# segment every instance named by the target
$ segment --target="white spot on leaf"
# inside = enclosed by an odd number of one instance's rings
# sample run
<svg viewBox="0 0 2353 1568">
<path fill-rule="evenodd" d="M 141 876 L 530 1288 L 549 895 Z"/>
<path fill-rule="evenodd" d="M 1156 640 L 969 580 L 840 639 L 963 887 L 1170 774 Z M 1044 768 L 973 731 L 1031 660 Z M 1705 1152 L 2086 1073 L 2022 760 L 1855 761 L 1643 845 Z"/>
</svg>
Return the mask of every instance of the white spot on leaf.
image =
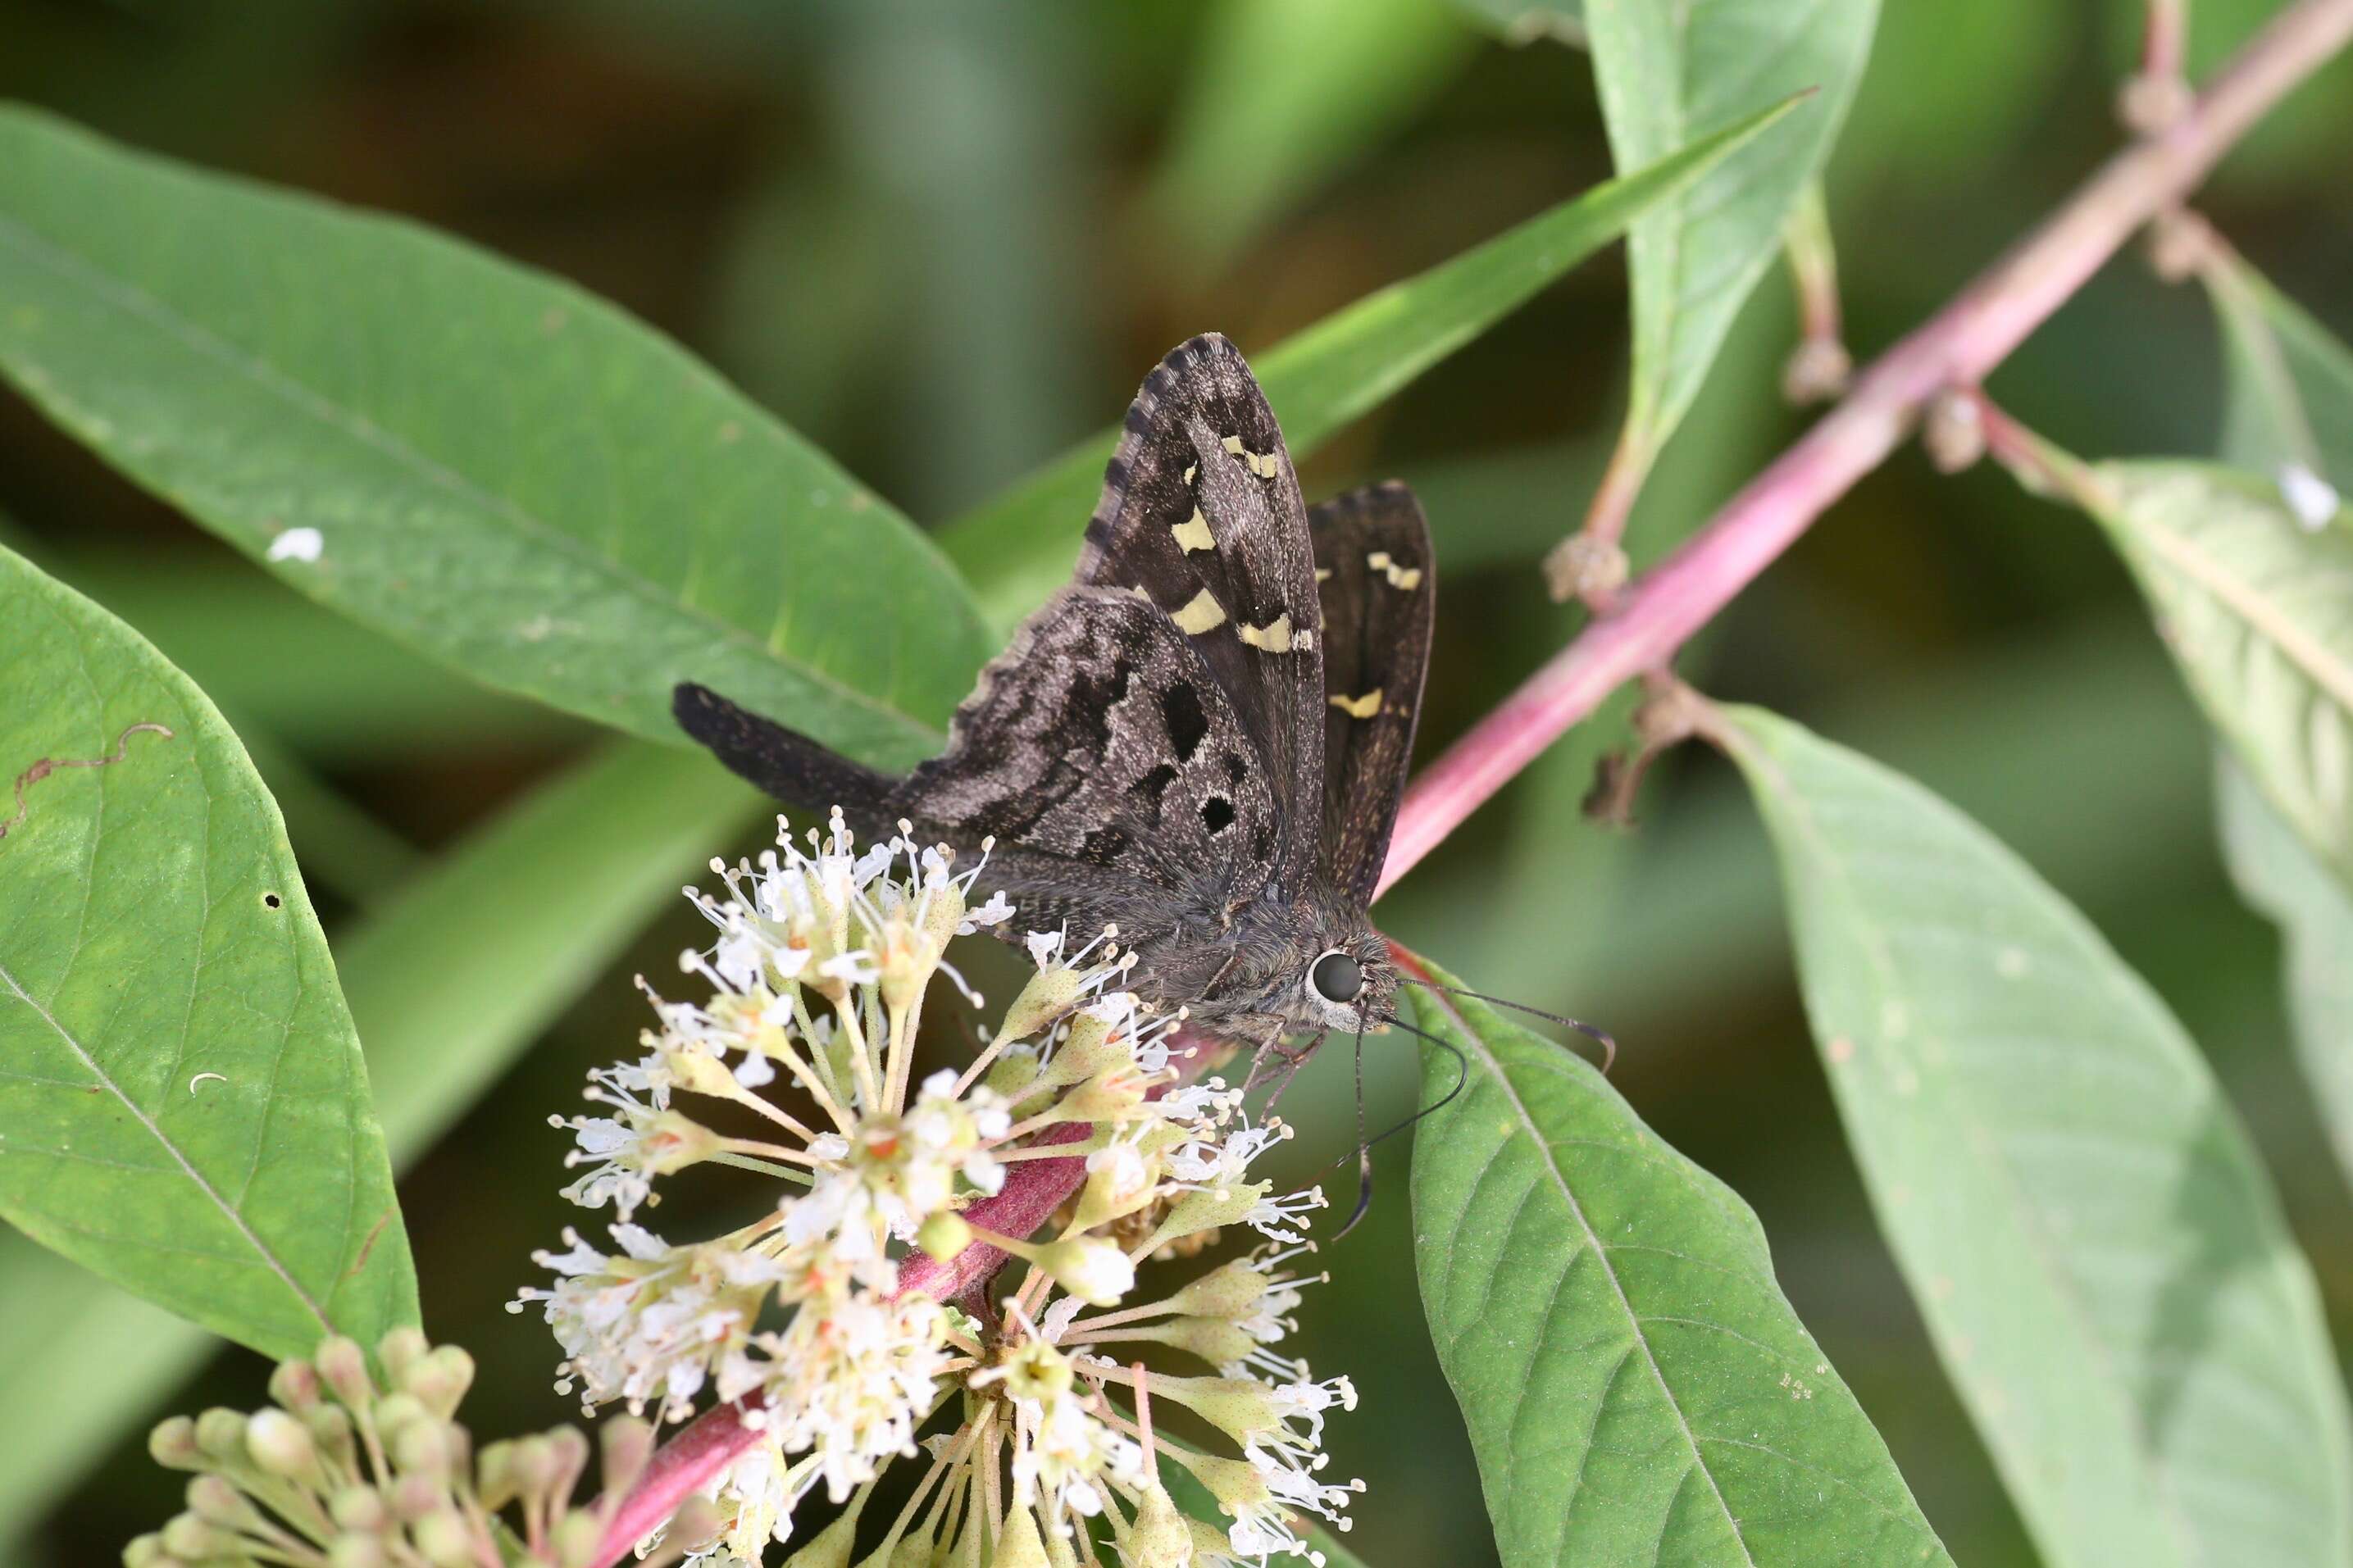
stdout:
<svg viewBox="0 0 2353 1568">
<path fill-rule="evenodd" d="M 192 1077 L 189 1085 L 189 1092 L 193 1096 L 201 1083 L 207 1080 L 220 1081 L 225 1082 L 228 1081 L 225 1075 L 215 1072 L 200 1072 Z"/>
<path fill-rule="evenodd" d="M 296 527 L 284 530 L 272 540 L 266 552 L 267 558 L 273 562 L 292 560 L 306 563 L 315 563 L 322 557 L 324 538 L 317 528 Z"/>
<path fill-rule="evenodd" d="M 2328 481 L 2305 465 L 2293 462 L 2283 466 L 2277 479 L 2282 500 L 2302 527 L 2310 531 L 2319 531 L 2333 520 L 2341 506 L 2339 493 Z"/>
</svg>

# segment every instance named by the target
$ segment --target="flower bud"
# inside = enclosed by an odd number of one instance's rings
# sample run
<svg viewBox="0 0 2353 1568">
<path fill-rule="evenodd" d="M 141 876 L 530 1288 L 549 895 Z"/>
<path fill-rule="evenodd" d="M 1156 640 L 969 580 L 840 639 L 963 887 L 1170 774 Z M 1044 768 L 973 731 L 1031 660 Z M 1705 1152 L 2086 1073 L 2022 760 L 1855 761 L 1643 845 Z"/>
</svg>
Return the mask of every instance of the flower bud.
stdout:
<svg viewBox="0 0 2353 1568">
<path fill-rule="evenodd" d="M 1222 1188 L 1184 1192 L 1173 1201 L 1149 1242 L 1152 1250 L 1187 1236 L 1242 1223 L 1271 1188 L 1271 1182 L 1237 1184 Z"/>
<path fill-rule="evenodd" d="M 389 1510 L 393 1518 L 404 1524 L 413 1523 L 428 1516 L 447 1501 L 447 1485 L 435 1478 L 419 1474 L 398 1476 L 393 1483 L 388 1496 Z"/>
<path fill-rule="evenodd" d="M 212 1524 L 229 1529 L 242 1528 L 259 1517 L 237 1487 L 222 1476 L 208 1474 L 193 1478 L 185 1489 L 186 1510 Z"/>
<path fill-rule="evenodd" d="M 590 1454 L 588 1439 L 574 1426 L 565 1426 L 552 1429 L 546 1436 L 555 1467 L 554 1488 L 558 1492 L 567 1491 L 574 1487 L 586 1469 Z"/>
<path fill-rule="evenodd" d="M 1025 1507 L 1015 1507 L 1010 1512 L 991 1560 L 991 1568 L 1050 1568 L 1049 1560 L 1031 1510 Z"/>
<path fill-rule="evenodd" d="M 269 1392 L 273 1402 L 289 1410 L 299 1412 L 317 1404 L 321 1396 L 322 1384 L 316 1369 L 308 1362 L 290 1361 L 280 1363 L 274 1370 L 269 1384 Z"/>
<path fill-rule="evenodd" d="M 385 1545 L 373 1535 L 343 1535 L 328 1547 L 326 1561 L 329 1568 L 386 1568 L 390 1561 Z"/>
<path fill-rule="evenodd" d="M 483 1508 L 494 1512 L 503 1508 L 518 1495 L 513 1466 L 515 1445 L 511 1439 L 491 1443 L 481 1450 L 477 1462 L 477 1491 Z"/>
<path fill-rule="evenodd" d="M 418 1552 L 436 1568 L 473 1568 L 479 1561 L 474 1550 L 473 1531 L 457 1510 L 446 1506 L 426 1515 L 411 1526 L 411 1538 Z"/>
<path fill-rule="evenodd" d="M 1213 1366 L 1227 1369 L 1245 1361 L 1259 1346 L 1258 1339 L 1239 1324 L 1228 1320 L 1199 1318 L 1178 1318 L 1161 1325 L 1157 1339 L 1170 1348 L 1187 1352 Z"/>
<path fill-rule="evenodd" d="M 452 1345 L 435 1349 L 406 1367 L 399 1376 L 400 1387 L 418 1399 L 432 1415 L 445 1421 L 452 1418 L 475 1378 L 475 1362 L 462 1348 Z"/>
<path fill-rule="evenodd" d="M 1016 1042 L 1004 1047 L 987 1070 L 983 1081 L 987 1088 L 1000 1096 L 1010 1105 L 1018 1104 L 1027 1097 L 1039 1079 L 1041 1068 L 1039 1056 L 1034 1047 Z"/>
<path fill-rule="evenodd" d="M 168 1522 L 161 1535 L 162 1543 L 174 1556 L 198 1561 L 223 1558 L 233 1561 L 240 1554 L 238 1539 L 234 1535 L 190 1513 L 181 1513 Z"/>
<path fill-rule="evenodd" d="M 1253 1311 L 1271 1286 L 1270 1277 L 1246 1258 L 1235 1258 L 1199 1278 L 1172 1295 L 1168 1303 L 1177 1313 L 1188 1316 L 1240 1319 Z"/>
<path fill-rule="evenodd" d="M 1079 972 L 1057 963 L 1033 975 L 1006 1012 L 999 1033 L 1000 1038 L 1027 1039 L 1043 1029 L 1070 1011 L 1081 997 L 1082 978 Z"/>
<path fill-rule="evenodd" d="M 727 1065 L 709 1051 L 692 1047 L 666 1049 L 661 1052 L 664 1069 L 670 1074 L 678 1089 L 709 1097 L 733 1099 L 740 1096 L 740 1087 Z"/>
<path fill-rule="evenodd" d="M 324 1341 L 312 1359 L 322 1380 L 344 1405 L 355 1411 L 369 1406 L 376 1392 L 368 1373 L 364 1353 L 353 1340 L 336 1335 Z"/>
<path fill-rule="evenodd" d="M 404 1392 L 385 1394 L 379 1399 L 374 1412 L 375 1424 L 379 1433 L 387 1436 L 394 1434 L 414 1422 L 431 1419 L 423 1403 L 414 1395 Z"/>
<path fill-rule="evenodd" d="M 258 1413 L 247 1423 L 244 1447 L 255 1464 L 271 1475 L 299 1479 L 316 1474 L 317 1461 L 316 1447 L 311 1433 L 301 1420 L 272 1406 Z"/>
<path fill-rule="evenodd" d="M 404 1474 L 441 1477 L 449 1473 L 451 1458 L 449 1442 L 443 1424 L 422 1415 L 397 1428 L 390 1446 L 394 1465 Z"/>
<path fill-rule="evenodd" d="M 302 1414 L 301 1420 L 320 1450 L 332 1465 L 348 1469 L 357 1456 L 351 1415 L 341 1406 L 322 1402 Z"/>
<path fill-rule="evenodd" d="M 125 1568 L 184 1568 L 177 1559 L 171 1556 L 159 1533 L 148 1533 L 135 1538 L 126 1545 L 121 1557 Z"/>
<path fill-rule="evenodd" d="M 241 1413 L 216 1406 L 202 1413 L 195 1422 L 195 1434 L 196 1444 L 207 1458 L 218 1462 L 238 1462 L 245 1458 L 244 1441 L 248 1419 Z"/>
<path fill-rule="evenodd" d="M 665 1568 L 687 1552 L 708 1547 L 718 1534 L 723 1522 L 716 1505 L 708 1498 L 696 1494 L 681 1504 L 664 1529 L 662 1543 L 645 1559 L 641 1568 Z M 598 1554 L 596 1542 L 601 1540 L 601 1532 L 590 1542 L 587 1552 L 576 1557 L 565 1555 L 559 1531 L 558 1568 L 591 1568 Z M 928 1556 L 923 1568 L 930 1568 Z M 591 1516 L 574 1514 L 575 1518 Z"/>
<path fill-rule="evenodd" d="M 153 1429 L 149 1440 L 149 1452 L 155 1462 L 168 1469 L 191 1470 L 205 1468 L 206 1458 L 196 1438 L 196 1424 L 189 1417 L 179 1415 L 166 1419 Z"/>
<path fill-rule="evenodd" d="M 1134 1265 L 1118 1246 L 1097 1237 L 1080 1237 L 1052 1243 L 1039 1249 L 1035 1261 L 1072 1295 L 1092 1306 L 1114 1305 L 1134 1284 Z"/>
<path fill-rule="evenodd" d="M 559 1520 L 551 1533 L 550 1542 L 556 1568 L 593 1568 L 600 1553 L 604 1528 L 596 1514 L 575 1509 Z"/>
<path fill-rule="evenodd" d="M 1148 1481 L 1139 1497 L 1136 1515 L 1123 1544 L 1122 1555 L 1128 1568 L 1190 1568 L 1197 1554 L 1195 1538 L 1165 1489 L 1155 1480 Z"/>
<path fill-rule="evenodd" d="M 849 1568 L 860 1508 L 855 1505 L 786 1559 L 784 1568 Z M 1001 1541 L 997 1563 L 1005 1563 Z"/>
<path fill-rule="evenodd" d="M 412 1326 L 400 1326 L 388 1331 L 379 1342 L 378 1355 L 389 1383 L 396 1386 L 403 1383 L 409 1369 L 426 1357 L 432 1348 L 423 1331 Z"/>
<path fill-rule="evenodd" d="M 942 1211 L 930 1215 L 919 1228 L 915 1239 L 917 1247 L 943 1264 L 956 1256 L 971 1242 L 973 1235 L 970 1226 L 953 1212 Z"/>
<path fill-rule="evenodd" d="M 655 1448 L 656 1439 L 653 1428 L 642 1419 L 628 1416 L 614 1416 L 600 1424 L 599 1436 L 602 1489 L 607 1496 L 616 1497 L 627 1494 L 642 1474 Z"/>
<path fill-rule="evenodd" d="M 346 1487 L 339 1490 L 329 1502 L 330 1516 L 340 1531 L 352 1533 L 374 1534 L 385 1530 L 388 1515 L 383 1499 L 373 1486 L 359 1484 Z"/>
</svg>

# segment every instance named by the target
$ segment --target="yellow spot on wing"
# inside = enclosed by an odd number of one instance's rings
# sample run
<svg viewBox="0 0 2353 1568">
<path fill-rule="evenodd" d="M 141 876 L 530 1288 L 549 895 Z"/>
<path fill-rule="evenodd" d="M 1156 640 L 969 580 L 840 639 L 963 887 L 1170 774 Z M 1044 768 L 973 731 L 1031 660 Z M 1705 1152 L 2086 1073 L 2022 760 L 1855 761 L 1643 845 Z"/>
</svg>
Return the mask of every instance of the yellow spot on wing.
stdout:
<svg viewBox="0 0 2353 1568">
<path fill-rule="evenodd" d="M 1294 639 L 1291 618 L 1286 611 L 1263 627 L 1242 625 L 1237 629 L 1240 639 L 1246 644 L 1277 653 L 1292 652 Z"/>
<path fill-rule="evenodd" d="M 1279 463 L 1271 453 L 1261 454 L 1249 450 L 1240 436 L 1229 436 L 1222 438 L 1221 444 L 1226 451 L 1236 458 L 1241 458 L 1250 472 L 1261 479 L 1271 479 L 1279 470 Z"/>
<path fill-rule="evenodd" d="M 1409 591 L 1419 586 L 1423 575 L 1421 568 L 1402 566 L 1386 552 L 1372 552 L 1366 558 L 1368 568 L 1383 574 L 1390 585 L 1398 589 Z"/>
<path fill-rule="evenodd" d="M 1329 698 L 1330 704 L 1339 709 L 1352 718 L 1361 720 L 1372 718 L 1379 710 L 1383 695 L 1383 689 L 1377 688 L 1362 696 L 1353 699 L 1335 694 Z"/>
<path fill-rule="evenodd" d="M 1334 574 L 1332 568 L 1314 568 L 1314 581 L 1320 584 L 1330 580 Z"/>
<path fill-rule="evenodd" d="M 1197 506 L 1187 521 L 1173 525 L 1172 531 L 1175 541 L 1185 552 L 1214 549 L 1216 541 L 1202 511 Z"/>
<path fill-rule="evenodd" d="M 1172 618 L 1179 629 L 1188 634 L 1197 635 L 1211 630 L 1224 622 L 1226 613 L 1209 590 L 1204 587 L 1192 600 L 1175 613 Z"/>
<path fill-rule="evenodd" d="M 1187 467 L 1183 474 L 1183 483 L 1189 486 L 1194 482 L 1198 471 L 1198 465 L 1195 464 Z"/>
</svg>

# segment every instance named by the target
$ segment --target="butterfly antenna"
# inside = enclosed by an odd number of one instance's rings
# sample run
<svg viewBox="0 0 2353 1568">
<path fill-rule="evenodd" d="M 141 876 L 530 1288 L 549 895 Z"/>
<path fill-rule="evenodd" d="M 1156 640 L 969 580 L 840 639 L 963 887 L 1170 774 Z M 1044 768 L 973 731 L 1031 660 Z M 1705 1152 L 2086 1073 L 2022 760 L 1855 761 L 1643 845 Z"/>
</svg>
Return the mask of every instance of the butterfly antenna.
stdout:
<svg viewBox="0 0 2353 1568">
<path fill-rule="evenodd" d="M 1359 1194 L 1356 1207 L 1347 1220 L 1332 1237 L 1335 1242 L 1344 1237 L 1358 1225 L 1369 1211 L 1373 1195 L 1373 1168 L 1370 1152 L 1372 1140 L 1366 1138 L 1366 1100 L 1364 1083 L 1364 1023 L 1360 1016 L 1360 1025 L 1355 1036 L 1355 1076 L 1357 1141 L 1356 1154 L 1359 1168 Z"/>
<path fill-rule="evenodd" d="M 1505 998 L 1419 978 L 1409 974 L 1400 973 L 1396 977 L 1403 983 L 1463 996 L 1508 1008 L 1549 1021 L 1585 1036 L 1599 1044 L 1605 1051 L 1602 1070 L 1606 1076 L 1613 1066 L 1618 1048 L 1614 1038 L 1607 1032 L 1592 1025 Z"/>
</svg>

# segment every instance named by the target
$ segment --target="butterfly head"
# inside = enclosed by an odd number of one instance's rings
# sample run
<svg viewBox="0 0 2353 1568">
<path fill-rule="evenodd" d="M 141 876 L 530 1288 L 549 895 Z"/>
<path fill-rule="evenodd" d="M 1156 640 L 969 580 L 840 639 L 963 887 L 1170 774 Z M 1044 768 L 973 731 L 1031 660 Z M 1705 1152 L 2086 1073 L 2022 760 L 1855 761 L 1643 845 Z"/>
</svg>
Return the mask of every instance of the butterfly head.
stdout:
<svg viewBox="0 0 2353 1568">
<path fill-rule="evenodd" d="M 1314 955 L 1305 965 L 1298 984 L 1310 1027 L 1347 1033 L 1388 1022 L 1393 1017 L 1396 974 L 1388 961 L 1387 942 L 1368 929 Z"/>
</svg>

